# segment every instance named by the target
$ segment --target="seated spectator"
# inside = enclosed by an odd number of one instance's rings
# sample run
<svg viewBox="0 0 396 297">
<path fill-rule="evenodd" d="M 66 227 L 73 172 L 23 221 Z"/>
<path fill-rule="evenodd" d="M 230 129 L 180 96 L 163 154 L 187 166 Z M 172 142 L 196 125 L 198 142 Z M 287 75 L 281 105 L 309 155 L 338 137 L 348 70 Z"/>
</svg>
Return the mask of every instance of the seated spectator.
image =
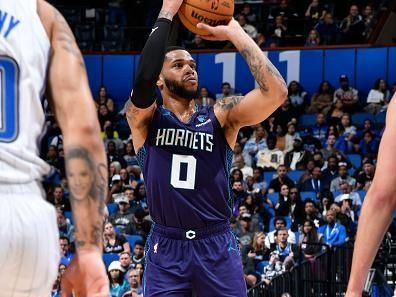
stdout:
<svg viewBox="0 0 396 297">
<path fill-rule="evenodd" d="M 127 225 L 132 222 L 133 218 L 133 214 L 130 210 L 130 206 L 128 197 L 122 193 L 122 194 L 118 196 L 115 200 L 115 203 L 119 204 L 118 205 L 118 211 L 110 215 L 109 219 L 111 223 L 112 221 L 113 226 L 119 228 L 122 234 L 124 232 Z"/>
<path fill-rule="evenodd" d="M 60 263 L 62 263 L 67 266 L 69 265 L 74 256 L 74 253 L 71 251 L 70 242 L 67 236 L 60 236 L 59 240 L 60 250 L 60 254 L 61 258 Z"/>
<path fill-rule="evenodd" d="M 337 203 L 333 203 L 330 207 L 329 211 L 333 211 L 336 215 L 336 221 L 340 223 L 345 228 L 346 232 L 346 241 L 353 237 L 356 231 L 356 226 L 352 221 L 350 217 L 345 214 L 341 211 L 341 207 Z"/>
<path fill-rule="evenodd" d="M 108 276 L 110 288 L 110 296 L 113 297 L 118 297 L 120 293 L 124 291 L 127 287 L 128 285 L 127 281 L 123 278 L 123 272 L 119 261 L 115 261 L 111 262 L 108 268 Z"/>
<path fill-rule="evenodd" d="M 353 147 L 353 141 L 357 131 L 356 127 L 352 125 L 349 113 L 345 113 L 341 118 L 341 124 L 339 127 L 340 136 L 344 138 L 348 145 L 348 152 L 351 152 Z"/>
<path fill-rule="evenodd" d="M 104 227 L 104 233 L 103 231 L 104 241 L 104 253 L 113 253 L 130 252 L 131 250 L 128 242 L 124 236 L 122 235 L 116 234 L 112 223 L 111 222 L 107 222 Z"/>
<path fill-rule="evenodd" d="M 259 224 L 261 220 L 261 219 L 258 213 L 253 213 L 250 204 L 246 202 L 251 198 L 251 195 L 248 195 L 244 201 L 239 205 L 239 210 L 237 218 L 238 220 L 237 224 L 237 228 L 240 228 L 240 224 L 239 220 L 245 213 L 250 214 L 251 218 L 250 216 L 249 230 L 253 233 L 259 230 Z"/>
<path fill-rule="evenodd" d="M 386 81 L 383 79 L 378 79 L 375 83 L 373 89 L 371 89 L 368 95 L 367 100 L 367 104 L 368 104 L 364 109 L 368 112 L 373 114 L 377 114 L 381 111 L 383 111 L 384 105 L 388 103 L 390 99 L 390 92 L 387 85 Z"/>
<path fill-rule="evenodd" d="M 54 145 L 50 145 L 48 147 L 48 151 L 45 160 L 46 164 L 47 163 L 58 170 L 61 175 L 61 176 L 65 176 L 65 174 L 64 157 L 60 156 L 58 151 L 58 147 Z"/>
<path fill-rule="evenodd" d="M 323 191 L 325 192 L 320 193 L 320 209 L 322 217 L 325 217 L 327 212 L 330 208 L 331 206 L 334 202 L 334 198 L 332 192 L 328 191 Z"/>
<path fill-rule="evenodd" d="M 359 173 L 356 177 L 357 184 L 356 185 L 356 190 L 368 190 L 371 184 L 374 177 L 375 172 L 375 168 L 374 164 L 372 160 L 366 160 L 363 165 L 363 171 Z"/>
<path fill-rule="evenodd" d="M 358 90 L 355 89 L 349 85 L 349 78 L 344 74 L 342 75 L 341 75 L 339 79 L 340 83 L 340 88 L 337 89 L 334 94 L 334 102 L 338 99 L 342 100 L 343 105 L 343 109 L 347 112 L 355 112 L 359 110 L 359 103 Z"/>
<path fill-rule="evenodd" d="M 115 109 L 114 105 L 114 101 L 108 96 L 106 88 L 103 85 L 99 90 L 95 102 L 96 107 L 98 110 L 100 105 L 105 105 L 110 113 L 114 113 Z"/>
<path fill-rule="evenodd" d="M 309 153 L 314 154 L 314 153 L 322 148 L 322 144 L 321 141 L 313 136 L 310 130 L 310 128 L 309 128 L 305 130 L 304 133 L 305 134 L 302 139 L 303 140 L 303 144 L 304 150 L 308 151 Z"/>
<path fill-rule="evenodd" d="M 206 41 L 203 39 L 202 39 L 201 35 L 197 34 L 195 34 L 193 40 L 189 43 L 187 47 L 190 49 L 206 49 L 207 47 Z"/>
<path fill-rule="evenodd" d="M 108 162 L 110 164 L 113 162 L 119 162 L 121 168 L 120 167 L 117 173 L 118 174 L 119 174 L 119 170 L 122 168 L 126 168 L 126 163 L 124 159 L 119 153 L 117 150 L 117 147 L 115 142 L 111 140 L 107 142 L 107 150 L 106 150 Z"/>
<path fill-rule="evenodd" d="M 324 114 L 322 113 L 318 113 L 316 117 L 316 122 L 312 128 L 312 136 L 318 139 L 323 143 L 326 138 L 328 127 L 326 123 L 326 119 Z"/>
<path fill-rule="evenodd" d="M 306 169 L 302 175 L 300 177 L 297 183 L 298 186 L 300 187 L 304 182 L 312 177 L 312 173 L 315 166 L 315 163 L 313 159 L 312 158 L 308 160 L 307 164 Z"/>
<path fill-rule="evenodd" d="M 135 268 L 134 267 L 131 260 L 131 254 L 128 252 L 121 252 L 119 256 L 119 260 L 122 270 L 122 271 L 127 272 L 131 269 Z"/>
<path fill-rule="evenodd" d="M 250 245 L 252 242 L 253 236 L 253 232 L 252 232 L 250 227 L 251 221 L 251 214 L 247 213 L 242 213 L 239 217 L 239 227 L 236 231 L 235 234 L 238 238 L 243 249 L 246 246 Z"/>
<path fill-rule="evenodd" d="M 132 221 L 131 221 L 126 225 L 125 229 L 125 233 L 127 234 L 134 235 L 138 235 L 142 236 L 143 239 L 146 240 L 151 229 L 152 223 L 151 221 L 145 219 L 145 218 L 147 214 L 143 208 L 137 208 L 134 213 Z"/>
<path fill-rule="evenodd" d="M 289 188 L 295 185 L 294 181 L 290 179 L 287 175 L 287 169 L 285 165 L 279 165 L 277 169 L 277 177 L 271 180 L 268 191 L 270 193 L 276 192 L 280 192 L 283 185 L 287 185 Z"/>
<path fill-rule="evenodd" d="M 244 14 L 240 14 L 237 18 L 237 20 L 239 24 L 248 35 L 253 39 L 255 39 L 257 34 L 257 29 L 252 25 L 248 24 L 246 17 Z"/>
<path fill-rule="evenodd" d="M 323 81 L 320 85 L 318 90 L 311 98 L 311 103 L 307 110 L 308 113 L 318 113 L 320 112 L 326 115 L 330 109 L 333 101 L 333 95 L 334 91 L 332 87 L 328 81 Z"/>
<path fill-rule="evenodd" d="M 229 82 L 223 82 L 222 85 L 222 93 L 218 94 L 216 94 L 216 100 L 231 96 L 232 95 L 234 94 L 233 90 Z"/>
<path fill-rule="evenodd" d="M 310 47 L 319 46 L 321 43 L 321 38 L 319 32 L 315 29 L 311 29 L 306 39 L 305 43 L 305 47 Z"/>
<path fill-rule="evenodd" d="M 310 27 L 314 26 L 317 22 L 324 18 L 324 17 L 326 13 L 326 9 L 321 5 L 319 0 L 312 0 L 310 4 L 308 6 L 305 13 L 305 16 L 307 20 Z"/>
<path fill-rule="evenodd" d="M 315 255 L 317 255 L 322 249 L 322 240 L 323 236 L 317 233 L 317 229 L 314 222 L 311 220 L 305 220 L 299 237 L 299 247 L 306 260 L 314 260 Z"/>
<path fill-rule="evenodd" d="M 330 155 L 327 160 L 327 167 L 323 170 L 322 171 L 322 176 L 326 181 L 326 183 L 330 184 L 330 188 L 331 186 L 331 181 L 337 177 L 338 177 L 338 160 L 336 156 L 334 155 Z"/>
<path fill-rule="evenodd" d="M 323 158 L 323 154 L 319 151 L 315 151 L 313 154 L 313 159 L 315 163 L 315 166 L 320 167 L 322 170 L 327 167 L 326 166 L 325 159 Z"/>
<path fill-rule="evenodd" d="M 208 88 L 204 86 L 201 86 L 200 89 L 200 93 L 198 99 L 196 100 L 196 104 L 200 106 L 214 106 L 215 103 L 215 99 L 214 99 L 212 94 L 210 94 Z"/>
<path fill-rule="evenodd" d="M 328 212 L 327 210 L 326 219 L 326 224 L 319 227 L 318 233 L 322 235 L 323 237 L 324 243 L 325 243 L 330 246 L 339 246 L 343 245 L 346 241 L 347 236 L 345 227 L 341 224 L 337 222 L 336 221 L 336 213 L 331 208 Z"/>
<path fill-rule="evenodd" d="M 145 259 L 144 254 L 144 241 L 137 240 L 135 243 L 133 254 L 131 260 L 133 267 L 135 267 L 139 264 L 144 264 Z"/>
<path fill-rule="evenodd" d="M 140 279 L 140 283 L 143 283 L 143 278 L 144 272 L 145 266 L 144 268 L 144 263 L 137 263 L 135 266 L 135 270 L 139 273 Z"/>
<path fill-rule="evenodd" d="M 333 45 L 338 43 L 338 42 L 340 31 L 336 24 L 335 24 L 332 13 L 328 12 L 328 14 L 327 12 L 322 20 L 321 20 L 316 24 L 315 28 L 321 36 L 321 40 L 323 45 Z"/>
<path fill-rule="evenodd" d="M 123 188 L 123 184 L 121 180 L 121 178 L 119 174 L 114 174 L 111 179 L 110 190 L 108 194 L 109 198 L 107 203 L 114 201 L 121 195 L 124 189 Z"/>
<path fill-rule="evenodd" d="M 349 218 L 351 222 L 355 222 L 355 214 L 352 205 L 352 200 L 349 194 L 343 194 L 340 199 L 341 209 L 341 213 Z M 357 221 L 357 218 L 356 219 Z"/>
<path fill-rule="evenodd" d="M 125 155 L 124 153 L 123 158 L 125 161 L 127 166 L 138 166 L 138 164 L 135 151 L 133 145 L 131 141 L 128 141 L 125 147 Z"/>
<path fill-rule="evenodd" d="M 334 192 L 335 191 L 339 191 L 341 186 L 342 181 L 343 182 L 347 182 L 347 183 L 352 189 L 355 188 L 356 184 L 356 179 L 348 175 L 348 164 L 345 162 L 339 162 L 338 165 L 338 176 L 334 179 L 331 182 L 330 187 L 330 191 Z"/>
<path fill-rule="evenodd" d="M 290 151 L 293 150 L 293 145 L 294 141 L 296 138 L 300 138 L 300 134 L 297 132 L 296 131 L 296 125 L 292 123 L 289 123 L 287 127 L 287 132 L 285 136 L 285 148 L 283 152 L 285 154 Z"/>
<path fill-rule="evenodd" d="M 286 271 L 290 270 L 294 266 L 297 261 L 299 254 L 298 246 L 295 244 L 291 244 L 288 240 L 289 233 L 286 228 L 283 227 L 275 231 L 274 235 L 276 239 L 276 242 L 272 244 L 270 248 L 271 252 L 276 251 L 279 253 L 279 259 L 284 265 Z"/>
<path fill-rule="evenodd" d="M 232 201 L 234 201 L 233 211 L 233 215 L 236 216 L 240 215 L 239 214 L 238 210 L 240 205 L 243 203 L 248 195 L 248 194 L 245 190 L 243 185 L 241 181 L 238 181 L 236 180 L 232 182 L 232 191 L 231 196 L 232 194 Z"/>
<path fill-rule="evenodd" d="M 327 139 L 327 140 L 324 144 L 324 149 L 323 147 L 320 151 L 325 159 L 327 159 L 339 152 L 342 154 L 343 153 L 339 151 L 336 146 L 337 144 L 337 136 L 334 134 L 326 133 L 328 134 Z M 342 138 L 342 143 L 344 143 L 344 141 Z"/>
<path fill-rule="evenodd" d="M 261 49 L 263 50 L 267 48 L 268 46 L 266 38 L 264 34 L 260 32 L 258 32 L 255 39 L 256 43 L 260 48 Z"/>
<path fill-rule="evenodd" d="M 244 177 L 243 174 L 241 170 L 237 168 L 231 170 L 231 181 L 232 185 L 235 181 L 237 181 L 241 182 L 241 186 L 244 181 Z"/>
<path fill-rule="evenodd" d="M 295 138 L 293 146 L 293 150 L 286 153 L 284 163 L 286 167 L 291 169 L 292 170 L 305 170 L 309 159 L 311 158 L 311 154 L 303 148 L 303 143 L 301 138 Z"/>
<path fill-rule="evenodd" d="M 278 201 L 274 207 L 276 215 L 279 216 L 289 216 L 291 209 L 291 204 L 289 194 L 289 187 L 286 185 L 282 185 L 281 188 L 278 199 Z"/>
<path fill-rule="evenodd" d="M 322 177 L 321 167 L 317 166 L 315 166 L 312 172 L 312 177 L 304 182 L 300 187 L 300 191 L 310 192 L 314 192 L 317 194 L 329 188 L 330 185 L 326 183 L 328 182 Z"/>
<path fill-rule="evenodd" d="M 247 164 L 253 164 L 257 161 L 256 160 L 255 156 L 259 150 L 263 150 L 267 148 L 267 143 L 266 138 L 267 134 L 263 126 L 261 125 L 256 125 L 254 131 L 254 132 L 247 142 L 245 144 L 243 150 L 243 156 Z"/>
<path fill-rule="evenodd" d="M 363 125 L 363 129 L 358 129 L 357 131 L 354 139 L 357 144 L 363 139 L 364 133 L 368 131 L 372 133 L 373 137 L 377 139 L 379 138 L 379 134 L 377 130 L 374 129 L 373 125 L 374 125 L 370 119 L 365 119 Z M 364 153 L 363 155 L 365 155 Z M 358 152 L 358 149 L 357 150 Z"/>
<path fill-rule="evenodd" d="M 122 168 L 120 171 L 119 176 L 120 174 L 121 183 L 122 181 L 123 188 L 131 186 L 130 181 L 131 178 L 126 168 Z"/>
<path fill-rule="evenodd" d="M 277 124 L 276 127 L 276 135 L 275 133 L 276 141 L 276 147 L 283 152 L 285 149 L 286 142 L 285 133 L 283 127 L 279 124 Z"/>
<path fill-rule="evenodd" d="M 362 11 L 362 16 L 365 28 L 363 35 L 366 40 L 368 40 L 375 24 L 376 23 L 375 20 L 374 16 L 373 7 L 370 5 L 366 5 Z"/>
<path fill-rule="evenodd" d="M 272 280 L 277 276 L 282 274 L 285 272 L 285 268 L 283 264 L 280 260 L 279 252 L 277 251 L 273 251 L 270 255 L 269 264 L 266 266 L 264 268 L 261 280 L 268 286 L 270 285 Z"/>
<path fill-rule="evenodd" d="M 270 249 L 271 245 L 275 243 L 275 232 L 283 228 L 285 229 L 286 227 L 286 220 L 282 217 L 275 217 L 273 222 L 274 226 L 274 230 L 268 233 L 266 237 L 265 236 L 265 241 L 264 241 L 267 248 Z M 293 232 L 290 230 L 288 230 L 288 242 L 294 244 L 296 244 L 296 238 L 294 232 Z"/>
<path fill-rule="evenodd" d="M 126 289 L 117 296 L 121 297 L 143 297 L 143 289 L 141 285 L 139 272 L 135 269 L 131 269 L 127 271 L 127 277 L 128 285 Z"/>
<path fill-rule="evenodd" d="M 256 153 L 257 162 L 256 164 L 257 166 L 269 171 L 274 170 L 276 170 L 279 166 L 280 165 L 284 163 L 284 155 L 282 151 L 277 148 L 276 147 L 276 138 L 273 136 L 269 136 L 267 139 L 267 148 L 262 150 L 259 150 L 257 154 Z"/>
<path fill-rule="evenodd" d="M 281 45 L 282 43 L 282 41 L 288 33 L 288 30 L 285 18 L 282 16 L 280 15 L 275 17 L 275 21 L 274 24 L 270 25 L 268 29 L 268 32 L 269 34 L 272 39 L 276 39 Z"/>
<path fill-rule="evenodd" d="M 57 220 L 59 235 L 61 237 L 67 237 L 70 243 L 74 242 L 74 227 L 70 222 L 67 218 L 66 220 L 65 214 L 63 210 L 59 208 L 57 208 Z"/>
<path fill-rule="evenodd" d="M 364 24 L 362 16 L 359 14 L 358 5 L 351 5 L 350 10 L 348 16 L 344 18 L 340 25 L 340 29 L 342 34 L 342 42 L 345 44 L 356 44 L 363 43 L 364 41 L 365 24 Z"/>
<path fill-rule="evenodd" d="M 311 199 L 306 199 L 304 202 L 304 219 L 307 220 L 312 220 L 317 228 L 323 223 L 322 215 L 321 214 L 317 208 L 315 202 Z"/>
<path fill-rule="evenodd" d="M 366 154 L 377 155 L 379 146 L 379 142 L 375 137 L 374 139 L 374 134 L 370 131 L 365 131 L 363 135 L 363 139 L 359 142 L 358 151 L 361 155 Z"/>
<path fill-rule="evenodd" d="M 104 131 L 104 124 L 108 121 L 113 122 L 114 118 L 114 117 L 111 113 L 108 108 L 105 104 L 100 104 L 98 110 L 98 117 L 101 129 L 101 131 Z"/>
<path fill-rule="evenodd" d="M 357 210 L 361 208 L 362 202 L 359 193 L 351 190 L 353 187 L 345 180 L 340 182 L 340 193 L 339 195 L 335 197 L 334 202 L 339 203 L 341 203 L 342 199 L 347 199 L 346 196 L 352 201 L 352 205 L 354 210 Z"/>
<path fill-rule="evenodd" d="M 60 207 L 63 211 L 71 211 L 71 207 L 69 199 L 66 198 L 64 192 L 63 186 L 58 184 L 54 186 L 48 198 L 48 201 L 56 207 Z"/>
<path fill-rule="evenodd" d="M 253 259 L 254 263 L 254 267 L 256 267 L 258 263 L 262 261 L 269 260 L 269 256 L 270 252 L 268 248 L 265 246 L 264 242 L 265 238 L 265 234 L 262 232 L 255 232 L 251 245 L 247 247 L 246 252 L 247 250 L 247 257 Z"/>
<path fill-rule="evenodd" d="M 328 119 L 327 121 L 329 125 L 336 125 L 340 124 L 342 115 L 345 113 L 344 109 L 344 105 L 342 99 L 338 99 L 337 97 L 334 102 L 328 113 Z"/>
<path fill-rule="evenodd" d="M 259 195 L 264 195 L 268 187 L 267 183 L 264 180 L 263 175 L 263 171 L 261 167 L 257 167 L 253 169 L 253 185 L 254 193 L 261 194 Z"/>
<path fill-rule="evenodd" d="M 127 197 L 127 198 L 129 202 L 129 207 L 128 211 L 133 214 L 135 213 L 136 209 L 141 208 L 143 208 L 144 210 L 145 205 L 144 201 L 138 200 L 138 199 L 134 194 L 134 190 L 130 187 L 125 187 L 124 189 L 123 196 Z"/>
<path fill-rule="evenodd" d="M 258 26 L 257 25 L 258 18 L 256 14 L 252 9 L 252 8 L 249 3 L 246 3 L 246 1 L 243 5 L 242 11 L 239 13 L 244 15 L 248 22 L 254 26 Z"/>
<path fill-rule="evenodd" d="M 275 128 L 277 124 L 279 124 L 286 130 L 288 125 L 291 124 L 297 124 L 298 112 L 294 109 L 292 107 L 291 103 L 289 99 L 288 99 L 284 101 L 284 103 L 270 116 L 269 121 L 269 123 L 272 118 L 273 120 L 273 127 Z M 274 131 L 270 131 L 270 128 L 266 130 L 270 132 L 276 132 Z"/>
<path fill-rule="evenodd" d="M 270 19 L 276 18 L 277 16 L 281 16 L 285 18 L 285 20 L 288 20 L 290 18 L 294 18 L 298 17 L 298 13 L 295 10 L 290 4 L 288 0 L 281 0 L 278 6 L 277 6 L 271 11 L 269 16 L 267 17 Z"/>
<path fill-rule="evenodd" d="M 124 145 L 123 141 L 119 138 L 118 133 L 119 132 L 115 131 L 110 121 L 106 121 L 104 128 L 103 141 L 106 148 L 108 148 L 109 141 L 114 142 L 114 143 L 118 152 L 123 150 L 124 146 Z"/>
<path fill-rule="evenodd" d="M 288 90 L 288 98 L 291 104 L 292 108 L 296 111 L 297 111 L 298 115 L 302 114 L 304 111 L 305 106 L 307 102 L 307 94 L 303 89 L 301 85 L 296 81 L 292 81 L 289 83 Z"/>
</svg>

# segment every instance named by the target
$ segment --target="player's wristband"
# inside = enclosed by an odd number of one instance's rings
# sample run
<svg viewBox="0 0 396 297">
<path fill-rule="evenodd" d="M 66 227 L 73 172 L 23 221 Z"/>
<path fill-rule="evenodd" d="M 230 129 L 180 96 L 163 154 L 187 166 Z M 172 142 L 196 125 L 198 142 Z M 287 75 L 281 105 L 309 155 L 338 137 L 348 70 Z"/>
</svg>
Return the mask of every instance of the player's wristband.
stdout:
<svg viewBox="0 0 396 297">
<path fill-rule="evenodd" d="M 142 51 L 136 77 L 133 91 L 130 99 L 135 106 L 139 108 L 147 108 L 154 103 L 156 94 L 155 93 L 156 84 L 163 65 L 168 38 L 171 27 L 171 21 L 166 18 L 159 18 L 154 25 L 147 41 Z"/>
</svg>

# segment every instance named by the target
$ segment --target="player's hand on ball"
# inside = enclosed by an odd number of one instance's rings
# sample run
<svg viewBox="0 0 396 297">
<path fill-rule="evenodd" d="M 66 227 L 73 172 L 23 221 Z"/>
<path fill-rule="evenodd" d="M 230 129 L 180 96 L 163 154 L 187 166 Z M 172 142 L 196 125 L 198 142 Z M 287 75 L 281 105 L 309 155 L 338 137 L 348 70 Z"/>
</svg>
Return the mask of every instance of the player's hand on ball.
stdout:
<svg viewBox="0 0 396 297">
<path fill-rule="evenodd" d="M 163 0 L 163 3 L 161 11 L 169 13 L 173 14 L 172 15 L 172 16 L 176 15 L 179 9 L 183 2 L 183 0 Z"/>
<path fill-rule="evenodd" d="M 244 31 L 237 21 L 236 21 L 233 17 L 228 24 L 227 26 L 221 25 L 213 27 L 203 23 L 198 23 L 196 28 L 201 29 L 206 31 L 210 33 L 207 35 L 201 36 L 202 38 L 213 41 L 219 41 L 230 40 L 231 35 L 234 34 L 240 30 Z"/>
<path fill-rule="evenodd" d="M 61 283 L 61 290 L 62 292 L 61 297 L 70 297 L 73 292 L 76 297 L 110 297 L 109 288 L 109 282 L 102 259 L 101 253 L 98 251 L 80 251 L 73 259 L 62 278 Z"/>
</svg>

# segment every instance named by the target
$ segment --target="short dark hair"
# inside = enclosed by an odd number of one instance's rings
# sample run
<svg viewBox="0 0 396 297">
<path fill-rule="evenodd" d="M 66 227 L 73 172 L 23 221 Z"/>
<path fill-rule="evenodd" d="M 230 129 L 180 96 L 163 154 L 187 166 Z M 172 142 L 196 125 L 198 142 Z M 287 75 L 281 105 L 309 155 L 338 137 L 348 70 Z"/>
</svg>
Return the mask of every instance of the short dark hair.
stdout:
<svg viewBox="0 0 396 297">
<path fill-rule="evenodd" d="M 316 208 L 316 204 L 312 199 L 308 198 L 309 199 L 305 199 L 304 204 L 305 207 L 307 205 L 305 204 L 312 203 Z"/>
<path fill-rule="evenodd" d="M 168 46 L 165 51 L 165 55 L 166 54 L 172 51 L 179 50 L 184 50 L 188 52 L 188 50 L 185 50 L 187 49 L 181 46 Z"/>
<path fill-rule="evenodd" d="M 283 217 L 279 216 L 277 216 L 276 218 L 275 216 L 273 223 L 275 227 L 277 221 L 282 221 L 286 227 L 286 221 Z"/>
<path fill-rule="evenodd" d="M 145 242 L 142 240 L 137 240 L 135 243 L 135 248 L 137 244 L 138 245 L 139 245 L 143 247 L 145 246 Z"/>
<path fill-rule="evenodd" d="M 68 237 L 64 236 L 60 236 L 59 239 L 60 240 L 65 240 L 69 243 L 67 244 L 70 244 L 70 241 Z"/>
<path fill-rule="evenodd" d="M 276 230 L 275 229 L 274 235 L 277 236 L 279 231 L 286 231 L 288 234 L 288 231 L 286 227 L 282 227 L 280 228 Z"/>
</svg>

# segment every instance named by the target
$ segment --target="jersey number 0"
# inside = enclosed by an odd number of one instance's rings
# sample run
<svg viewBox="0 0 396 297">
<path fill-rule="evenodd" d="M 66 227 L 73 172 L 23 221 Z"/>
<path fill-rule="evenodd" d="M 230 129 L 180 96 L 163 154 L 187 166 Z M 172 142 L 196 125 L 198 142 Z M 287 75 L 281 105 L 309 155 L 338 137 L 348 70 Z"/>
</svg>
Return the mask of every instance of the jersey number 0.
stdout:
<svg viewBox="0 0 396 297">
<path fill-rule="evenodd" d="M 193 190 L 195 188 L 196 168 L 196 163 L 197 161 L 195 157 L 190 155 L 186 155 L 172 154 L 171 181 L 171 185 L 175 188 L 185 189 L 189 189 Z M 186 167 L 186 178 L 181 178 L 182 166 L 183 163 Z"/>
<path fill-rule="evenodd" d="M 13 142 L 18 135 L 18 95 L 19 69 L 17 63 L 12 59 L 8 57 L 0 56 L 0 142 Z"/>
</svg>

